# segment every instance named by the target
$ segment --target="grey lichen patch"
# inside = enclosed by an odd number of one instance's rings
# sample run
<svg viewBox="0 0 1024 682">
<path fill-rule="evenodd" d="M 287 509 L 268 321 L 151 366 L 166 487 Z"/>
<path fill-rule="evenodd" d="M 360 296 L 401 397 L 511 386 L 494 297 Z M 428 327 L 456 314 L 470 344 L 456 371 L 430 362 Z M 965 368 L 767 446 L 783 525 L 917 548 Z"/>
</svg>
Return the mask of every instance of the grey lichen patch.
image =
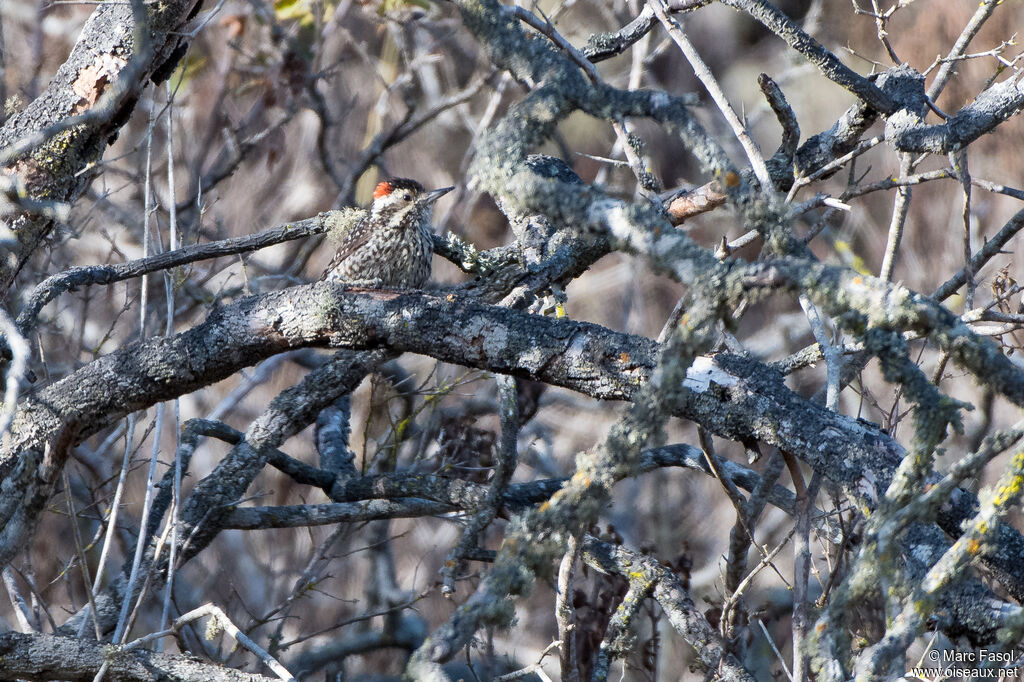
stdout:
<svg viewBox="0 0 1024 682">
<path fill-rule="evenodd" d="M 928 566 L 933 564 L 941 557 L 941 553 L 938 551 L 937 547 L 931 544 L 915 543 L 910 547 L 910 552 L 919 564 Z"/>
<path fill-rule="evenodd" d="M 814 263 L 805 268 L 803 273 L 793 273 L 801 288 L 828 313 L 838 317 L 847 329 L 858 335 L 863 334 L 868 327 L 890 330 L 927 329 L 955 324 L 956 317 L 927 299 L 899 284 L 894 284 L 849 270 Z"/>
<path fill-rule="evenodd" d="M 496 627 L 505 628 L 514 626 L 517 621 L 515 611 L 515 603 L 510 599 L 498 599 L 490 602 L 486 603 L 480 614 L 482 623 Z"/>
<path fill-rule="evenodd" d="M 250 319 L 252 326 L 254 332 L 260 333 L 268 331 L 275 333 L 282 333 L 285 322 L 285 318 L 276 306 L 271 306 L 263 309 L 260 315 L 254 316 Z"/>
<path fill-rule="evenodd" d="M 505 256 L 498 250 L 480 252 L 473 244 L 450 232 L 440 237 L 435 237 L 434 248 L 436 254 L 448 259 L 465 272 L 474 274 L 481 277 L 490 275 L 515 262 L 515 258 Z"/>
<path fill-rule="evenodd" d="M 482 356 L 494 359 L 502 357 L 505 353 L 508 343 L 508 331 L 504 326 L 482 316 L 475 316 L 468 320 L 461 335 L 469 338 L 472 346 L 479 350 Z"/>
<path fill-rule="evenodd" d="M 346 309 L 347 301 L 345 297 L 338 295 L 344 290 L 345 284 L 324 282 L 315 289 L 315 315 L 309 321 L 312 329 L 330 329 L 329 344 L 333 347 L 352 347 L 357 341 L 376 335 L 376 330 L 373 324 L 369 324 L 356 313 Z"/>
<path fill-rule="evenodd" d="M 910 290 L 899 284 L 874 287 L 877 291 L 871 297 L 871 304 L 866 310 L 861 310 L 867 314 L 869 322 L 872 326 L 893 326 L 901 329 L 908 326 L 918 317 L 914 313 L 915 296 Z"/>
<path fill-rule="evenodd" d="M 341 209 L 324 212 L 319 216 L 326 231 L 326 238 L 330 244 L 339 245 L 351 230 L 368 212 L 364 209 L 353 207 L 346 207 Z"/>
<path fill-rule="evenodd" d="M 587 44 L 585 49 L 589 52 L 599 53 L 610 52 L 614 52 L 622 41 L 616 34 L 610 33 L 600 33 L 598 34 L 592 34 L 588 39 Z"/>
</svg>

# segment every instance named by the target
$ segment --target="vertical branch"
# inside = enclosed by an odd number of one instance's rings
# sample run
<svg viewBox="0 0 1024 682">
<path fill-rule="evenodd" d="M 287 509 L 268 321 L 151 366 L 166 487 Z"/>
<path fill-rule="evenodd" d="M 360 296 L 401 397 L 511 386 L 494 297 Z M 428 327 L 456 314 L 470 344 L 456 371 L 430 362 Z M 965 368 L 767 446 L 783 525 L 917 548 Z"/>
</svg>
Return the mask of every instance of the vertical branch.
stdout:
<svg viewBox="0 0 1024 682">
<path fill-rule="evenodd" d="M 139 526 L 140 530 L 132 562 L 125 599 L 122 604 L 113 638 L 114 643 L 125 643 L 129 635 L 128 619 L 139 578 L 146 546 L 151 542 L 146 532 L 153 503 L 156 493 L 156 474 L 164 416 L 165 403 L 158 403 L 156 410 L 155 425 L 149 467 L 147 473 L 146 486 Z M 167 317 L 164 334 L 169 335 L 173 334 L 174 296 L 173 285 L 170 274 L 165 271 L 164 277 Z M 169 162 L 168 175 L 173 184 L 173 156 L 170 138 L 172 130 L 169 122 L 168 133 L 168 152 Z M 176 226 L 172 225 L 169 240 L 169 250 L 176 248 Z M 151 172 L 150 159 L 147 155 L 147 193 L 151 192 Z M 145 322 L 145 312 L 143 308 L 140 325 L 144 330 Z M 157 251 L 161 250 L 161 240 L 157 239 L 154 245 Z M 171 200 L 171 211 L 174 216 L 174 201 Z M 168 121 L 172 117 L 168 109 Z"/>
<path fill-rule="evenodd" d="M 630 651 L 630 635 L 634 627 L 634 621 L 644 603 L 651 595 L 658 581 L 645 574 L 634 575 L 640 571 L 635 571 L 627 577 L 629 587 L 608 623 L 605 635 L 598 650 L 591 682 L 605 682 L 608 678 L 612 663 L 617 658 L 624 658 Z M 656 624 L 651 631 L 657 633 Z M 656 674 L 651 677 L 657 679 Z"/>
<path fill-rule="evenodd" d="M 158 460 L 160 439 L 159 435 L 162 428 L 164 407 L 165 403 L 159 403 L 157 408 L 150 461 L 146 481 L 146 486 L 139 526 L 140 529 L 132 562 L 125 598 L 122 604 L 113 638 L 114 643 L 122 644 L 126 642 L 129 634 L 128 619 L 134 599 L 135 588 L 139 581 L 145 549 L 150 539 L 145 531 L 148 524 L 154 498 L 157 493 L 156 486 L 156 471 Z M 143 598 L 140 593 L 139 599 Z"/>
<path fill-rule="evenodd" d="M 968 156 L 966 149 L 949 154 L 951 165 L 956 173 L 961 185 L 963 198 L 961 215 L 963 227 L 963 249 L 965 282 L 964 309 L 969 310 L 973 309 L 976 286 L 973 264 L 971 219 L 971 178 L 968 166 Z"/>
<path fill-rule="evenodd" d="M 811 516 L 815 508 L 814 502 L 823 477 L 815 471 L 805 491 L 797 497 L 794 510 L 795 520 L 795 529 L 793 542 L 794 558 L 793 598 L 794 602 L 792 621 L 793 647 L 793 682 L 803 682 L 808 679 L 810 657 L 803 650 L 810 623 L 808 612 L 808 584 L 811 559 L 809 536 L 811 525 Z"/>
<path fill-rule="evenodd" d="M 561 678 L 564 682 L 579 682 L 579 672 L 576 624 L 576 616 L 573 604 L 573 594 L 575 578 L 575 569 L 580 551 L 578 537 L 571 536 L 567 539 L 566 550 L 560 563 L 557 582 L 555 611 L 558 628 L 558 637 L 561 642 L 560 654 Z"/>
<path fill-rule="evenodd" d="M 354 462 L 355 456 L 349 446 L 351 427 L 351 396 L 346 394 L 322 411 L 317 417 L 314 438 L 321 468 L 337 476 L 348 478 L 355 476 L 357 472 Z"/>
<path fill-rule="evenodd" d="M 459 566 L 472 549 L 477 546 L 481 534 L 490 524 L 497 514 L 505 491 L 517 465 L 517 446 L 519 423 L 518 403 L 515 378 L 506 375 L 498 375 L 496 379 L 498 384 L 500 399 L 501 436 L 498 455 L 494 473 L 484 502 L 464 528 L 460 541 L 449 553 L 441 572 L 444 594 L 451 595 L 455 590 L 455 574 Z"/>
<path fill-rule="evenodd" d="M 167 120 L 167 174 L 169 201 L 169 224 L 168 251 L 175 251 L 178 247 L 178 241 L 174 167 L 173 128 L 173 110 L 174 104 L 170 89 L 170 83 L 168 83 L 167 104 L 166 114 Z M 169 336 L 174 333 L 174 309 L 175 305 L 173 271 L 164 271 L 163 276 L 165 286 L 167 310 L 166 314 L 165 335 Z"/>
<path fill-rule="evenodd" d="M 119 510 L 131 462 L 135 427 L 135 414 L 131 413 L 126 420 L 126 428 L 124 452 L 113 499 L 111 503 L 104 539 L 93 585 L 94 593 L 101 588 L 105 569 L 109 556 L 109 550 L 116 532 Z M 77 635 L 82 636 L 88 621 L 87 617 L 82 622 Z M 93 611 L 92 618 L 98 618 L 98 614 Z"/>
<path fill-rule="evenodd" d="M 34 631 L 35 629 L 30 621 L 31 613 L 28 605 L 18 589 L 13 572 L 10 566 L 5 566 L 0 574 L 9 596 L 18 625 L 22 632 L 28 633 Z"/>
<path fill-rule="evenodd" d="M 902 185 L 897 188 L 884 256 L 879 278 L 891 282 L 895 260 L 900 244 L 908 212 L 911 195 L 911 189 L 909 185 Z M 911 172 L 913 168 L 913 162 L 910 153 L 900 153 L 900 179 L 906 178 Z"/>
<path fill-rule="evenodd" d="M 170 529 L 168 566 L 160 628 L 164 630 L 170 618 L 170 610 L 177 559 L 179 517 L 182 470 L 180 458 L 175 457 L 171 512 L 168 521 Z M 175 188 L 174 164 L 174 127 L 173 123 L 174 101 L 170 80 L 166 83 L 167 95 L 167 166 L 169 215 L 169 238 L 171 251 L 178 249 L 177 201 Z M 167 320 L 165 333 L 169 336 L 174 333 L 174 287 L 171 278 L 171 270 L 165 273 L 165 286 L 167 286 Z M 180 431 L 180 402 L 176 398 L 173 402 L 174 412 L 174 432 L 176 440 Z M 161 433 L 159 422 L 154 438 L 158 440 Z M 158 408 L 158 417 L 161 404 Z"/>
<path fill-rule="evenodd" d="M 637 155 L 637 150 L 631 150 L 630 137 L 632 133 L 631 127 L 626 120 L 613 122 L 613 127 L 616 133 L 617 144 L 626 156 L 640 185 L 642 194 L 654 202 L 659 203 L 658 193 L 663 191 L 662 182 L 653 174 L 654 165 L 646 154 L 636 160 L 632 157 Z M 628 81 L 626 86 L 628 90 L 635 90 L 641 87 L 644 74 L 646 73 L 645 60 L 649 51 L 650 39 L 650 33 L 645 33 L 631 52 L 631 63 Z M 617 152 L 613 147 L 612 156 Z"/>
<path fill-rule="evenodd" d="M 755 491 L 759 496 L 755 499 L 753 495 L 747 501 L 729 476 L 723 475 L 714 452 L 712 435 L 703 427 L 698 427 L 699 442 L 709 469 L 722 485 L 734 507 L 736 515 L 736 522 L 730 530 L 729 543 L 729 550 L 725 580 L 727 595 L 722 607 L 722 614 L 720 620 L 720 632 L 731 641 L 739 640 L 732 631 L 739 621 L 738 609 L 743 593 L 743 586 L 749 581 L 750 575 L 745 579 L 743 575 L 746 569 L 748 549 L 751 545 L 764 555 L 764 551 L 757 543 L 753 534 L 753 526 L 762 512 L 766 497 L 767 487 L 760 487 Z M 766 472 L 766 479 L 771 475 Z"/>
<path fill-rule="evenodd" d="M 634 137 L 624 118 L 611 122 L 617 141 L 617 145 L 623 152 L 630 167 L 638 181 L 641 194 L 650 200 L 657 202 L 660 201 L 658 195 L 663 189 L 661 182 L 651 173 L 649 161 L 641 155 L 639 147 L 639 139 Z"/>
<path fill-rule="evenodd" d="M 841 344 L 835 344 L 829 339 L 821 313 L 811 300 L 803 294 L 799 299 L 800 304 L 804 311 L 810 325 L 813 335 L 821 350 L 826 362 L 826 406 L 834 412 L 838 411 L 838 400 L 840 388 L 840 378 L 843 362 Z"/>
<path fill-rule="evenodd" d="M 134 438 L 136 417 L 133 412 L 126 419 L 126 437 L 124 453 L 108 521 L 103 546 L 98 564 L 93 590 L 100 590 L 111 543 L 116 530 L 120 504 L 131 462 L 132 445 Z M 153 112 L 155 107 L 150 106 L 147 123 L 146 152 L 144 168 L 143 217 L 143 257 L 149 257 L 151 250 L 150 230 L 151 208 L 153 203 L 152 186 L 152 153 L 154 122 Z M 146 338 L 149 274 L 145 273 L 141 276 L 140 290 L 139 338 Z M 84 619 L 79 632 L 79 636 L 84 632 L 85 622 Z M 140 536 L 145 535 L 145 527 L 140 525 Z M 98 614 L 93 613 L 93 617 L 98 619 Z"/>
<path fill-rule="evenodd" d="M 78 523 L 78 518 L 74 503 L 70 480 L 65 466 L 61 471 L 65 492 L 65 497 L 68 510 L 68 520 L 72 527 L 76 553 L 80 564 L 80 569 L 90 609 L 93 614 L 97 612 L 96 607 L 95 594 L 90 580 L 88 563 Z M 95 616 L 92 620 L 97 641 L 102 641 L 102 634 L 98 620 Z"/>
<path fill-rule="evenodd" d="M 4 35 L 3 16 L 0 12 L 0 103 L 7 103 L 6 73 L 6 43 Z M 6 106 L 0 108 L 0 125 L 3 125 L 7 118 Z"/>
<path fill-rule="evenodd" d="M 28 360 L 31 350 L 27 341 L 18 330 L 17 326 L 4 309 L 0 308 L 0 334 L 8 346 L 11 352 L 11 359 L 6 376 L 2 409 L 0 413 L 0 440 L 2 440 L 10 426 L 17 409 L 17 401 L 20 385 L 26 374 Z"/>
<path fill-rule="evenodd" d="M 792 636 L 793 646 L 793 682 L 804 682 L 809 674 L 810 656 L 803 651 L 810 624 L 808 612 L 808 584 L 811 562 L 810 541 L 811 515 L 815 508 L 815 501 L 822 479 L 820 472 L 815 471 L 808 485 L 804 488 L 792 461 L 797 494 L 794 510 L 795 521 L 793 546 L 794 558 Z M 814 337 L 821 349 L 826 362 L 826 406 L 830 410 L 837 413 L 843 360 L 840 345 L 832 342 L 825 328 L 823 318 L 817 307 L 805 296 L 800 296 L 799 300 L 807 318 Z"/>
</svg>

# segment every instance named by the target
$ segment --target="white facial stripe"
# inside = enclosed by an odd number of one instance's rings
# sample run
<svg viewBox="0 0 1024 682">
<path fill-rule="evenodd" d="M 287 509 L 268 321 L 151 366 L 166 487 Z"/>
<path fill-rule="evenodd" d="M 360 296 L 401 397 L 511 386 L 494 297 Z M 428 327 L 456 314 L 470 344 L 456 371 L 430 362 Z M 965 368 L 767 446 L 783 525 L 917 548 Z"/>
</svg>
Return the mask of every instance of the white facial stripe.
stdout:
<svg viewBox="0 0 1024 682">
<path fill-rule="evenodd" d="M 416 193 L 412 190 L 397 188 L 389 194 L 381 197 L 375 200 L 373 206 L 380 209 L 398 207 L 403 206 L 415 201 Z M 411 202 L 405 199 L 406 194 L 411 197 Z"/>
</svg>

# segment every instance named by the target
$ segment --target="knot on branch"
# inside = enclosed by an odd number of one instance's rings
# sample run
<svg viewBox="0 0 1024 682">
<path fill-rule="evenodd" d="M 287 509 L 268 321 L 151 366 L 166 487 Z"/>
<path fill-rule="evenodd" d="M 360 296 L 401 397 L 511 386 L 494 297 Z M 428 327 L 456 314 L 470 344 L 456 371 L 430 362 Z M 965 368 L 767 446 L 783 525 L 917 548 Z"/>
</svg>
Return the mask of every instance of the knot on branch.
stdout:
<svg viewBox="0 0 1024 682">
<path fill-rule="evenodd" d="M 877 77 L 876 84 L 879 89 L 893 100 L 899 110 L 908 110 L 922 115 L 928 106 L 928 100 L 925 89 L 925 76 L 905 63 L 897 67 L 891 68 Z"/>
</svg>

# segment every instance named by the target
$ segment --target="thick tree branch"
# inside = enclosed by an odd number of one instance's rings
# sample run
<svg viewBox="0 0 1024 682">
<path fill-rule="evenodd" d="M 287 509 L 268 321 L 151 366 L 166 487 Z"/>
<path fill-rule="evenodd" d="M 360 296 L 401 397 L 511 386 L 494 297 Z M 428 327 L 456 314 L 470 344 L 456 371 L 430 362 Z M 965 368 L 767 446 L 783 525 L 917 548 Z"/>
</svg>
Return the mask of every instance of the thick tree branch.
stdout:
<svg viewBox="0 0 1024 682">
<path fill-rule="evenodd" d="M 1024 81 L 1015 75 L 979 94 L 976 99 L 941 124 L 929 125 L 923 123 L 919 117 L 907 111 L 902 111 L 888 119 L 886 127 L 886 138 L 899 150 L 905 152 L 928 152 L 942 154 L 960 150 L 982 135 L 992 130 L 1004 121 L 1020 112 L 1024 105 Z"/>
<path fill-rule="evenodd" d="M 109 646 L 82 639 L 33 633 L 29 634 L 8 632 L 0 634 L 0 657 L 2 657 L 4 674 L 12 679 L 93 681 L 101 667 L 107 664 L 106 679 L 128 682 L 147 682 L 157 679 L 200 680 L 211 682 L 271 682 L 280 678 L 244 672 L 203 662 L 191 656 L 156 653 L 141 649 L 120 653 L 110 650 Z"/>
<path fill-rule="evenodd" d="M 347 290 L 341 285 L 320 283 L 244 299 L 213 312 L 206 322 L 176 336 L 136 343 L 102 358 L 24 399 L 12 427 L 12 442 L 0 455 L 0 469 L 12 485 L 30 472 L 45 443 L 57 436 L 65 423 L 78 423 L 80 440 L 129 413 L 208 385 L 271 355 L 300 347 L 333 345 L 362 350 L 376 348 L 423 353 L 448 362 L 531 378 L 603 399 L 631 399 L 653 371 L 657 349 L 655 342 L 590 324 L 533 315 L 444 296 L 408 292 Z M 755 361 L 721 354 L 713 361 L 702 360 L 691 370 L 678 415 L 697 421 L 719 435 L 737 440 L 757 440 L 786 449 L 820 471 L 869 508 L 880 499 L 905 451 L 876 426 L 836 414 L 796 396 L 783 383 L 782 378 Z M 1011 590 L 1024 596 L 1022 566 L 1003 565 L 1013 578 Z M 10 495 L 0 509 L 21 519 L 18 503 L 22 496 Z M 1024 547 L 1024 539 L 1004 525 L 999 540 Z M 4 529 L 4 536 L 18 538 L 29 529 L 11 526 Z"/>
</svg>

